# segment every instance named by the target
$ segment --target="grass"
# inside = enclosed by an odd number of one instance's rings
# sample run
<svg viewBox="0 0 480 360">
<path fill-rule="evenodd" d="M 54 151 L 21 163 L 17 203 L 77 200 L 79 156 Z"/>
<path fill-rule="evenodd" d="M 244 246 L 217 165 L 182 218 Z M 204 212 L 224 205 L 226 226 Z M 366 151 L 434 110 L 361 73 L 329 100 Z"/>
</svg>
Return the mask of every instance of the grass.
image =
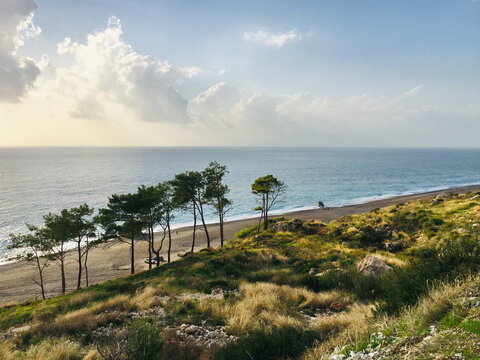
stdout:
<svg viewBox="0 0 480 360">
<path fill-rule="evenodd" d="M 101 327 L 113 327 L 119 337 L 104 345 L 115 350 L 115 341 L 134 341 L 132 312 L 157 322 L 159 327 L 138 328 L 163 346 L 157 351 L 166 357 L 189 359 L 225 358 L 229 353 L 233 359 L 302 357 L 309 360 L 317 359 L 339 347 L 364 348 L 377 339 L 371 333 L 378 332 L 400 336 L 417 336 L 428 332 L 433 323 L 444 331 L 459 329 L 466 343 L 470 344 L 478 334 L 480 314 L 451 299 L 466 298 L 478 282 L 476 274 L 480 263 L 480 251 L 474 225 L 480 222 L 480 201 L 471 199 L 473 194 L 464 194 L 433 205 L 429 200 L 417 201 L 340 219 L 327 224 L 313 221 L 307 222 L 296 232 L 274 232 L 273 223 L 286 219 L 272 219 L 269 230 L 257 232 L 257 225 L 244 229 L 223 247 L 192 254 L 170 264 L 44 301 L 33 300 L 0 308 L 0 333 L 28 324 L 31 328 L 18 336 L 8 338 L 0 345 L 0 359 L 24 359 L 61 354 L 66 359 L 97 359 L 95 330 Z M 238 336 L 237 342 L 229 344 L 222 350 L 205 348 L 192 341 L 185 341 L 174 331 L 181 323 L 214 326 L 223 325 L 228 333 Z M 377 256 L 395 269 L 383 278 L 367 277 L 359 273 L 355 265 L 366 255 Z M 394 253 L 386 251 L 386 242 L 402 242 L 402 248 Z M 165 314 L 160 320 L 149 317 L 149 311 L 160 307 Z M 224 289 L 224 297 L 207 296 L 216 288 Z M 342 310 L 337 313 L 329 310 L 331 303 L 340 303 Z M 120 358 L 129 357 L 126 350 Z"/>
</svg>

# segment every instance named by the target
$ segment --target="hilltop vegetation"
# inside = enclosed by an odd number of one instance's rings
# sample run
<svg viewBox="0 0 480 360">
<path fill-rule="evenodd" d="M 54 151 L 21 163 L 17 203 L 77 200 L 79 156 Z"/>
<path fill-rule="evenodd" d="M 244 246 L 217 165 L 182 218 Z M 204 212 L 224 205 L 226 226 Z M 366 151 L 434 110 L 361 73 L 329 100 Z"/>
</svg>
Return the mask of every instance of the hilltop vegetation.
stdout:
<svg viewBox="0 0 480 360">
<path fill-rule="evenodd" d="M 254 226 L 240 232 L 222 248 L 210 248 L 186 256 L 180 260 L 140 273 L 43 301 L 33 300 L 0 308 L 0 336 L 5 339 L 0 346 L 0 359 L 306 359 L 362 357 L 362 352 L 378 351 L 374 356 L 388 358 L 431 358 L 437 356 L 477 359 L 480 340 L 480 280 L 477 275 L 480 264 L 480 247 L 477 240 L 480 229 L 480 195 L 471 193 L 407 203 L 341 219 L 325 224 L 313 221 L 301 222 L 281 218 L 270 219 L 266 231 Z M 374 255 L 393 269 L 381 276 L 365 275 L 356 265 L 368 255 Z"/>
</svg>

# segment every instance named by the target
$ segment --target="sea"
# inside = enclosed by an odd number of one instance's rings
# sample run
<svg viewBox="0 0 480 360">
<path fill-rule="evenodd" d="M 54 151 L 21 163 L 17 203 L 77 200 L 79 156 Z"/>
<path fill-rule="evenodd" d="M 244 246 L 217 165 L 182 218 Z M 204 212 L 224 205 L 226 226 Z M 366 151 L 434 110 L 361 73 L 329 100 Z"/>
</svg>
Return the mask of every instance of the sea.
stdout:
<svg viewBox="0 0 480 360">
<path fill-rule="evenodd" d="M 12 255 L 7 249 L 9 234 L 26 232 L 25 223 L 40 225 L 44 214 L 53 213 L 86 203 L 97 209 L 105 206 L 111 194 L 134 192 L 141 184 L 150 185 L 173 178 L 175 174 L 190 170 L 203 170 L 212 160 L 227 166 L 229 172 L 225 179 L 230 189 L 229 197 L 233 203 L 233 207 L 227 214 L 228 219 L 233 220 L 254 216 L 258 200 L 251 192 L 251 184 L 258 177 L 271 173 L 286 184 L 286 192 L 274 209 L 276 214 L 296 209 L 306 209 L 315 208 L 320 200 L 327 206 L 338 206 L 358 203 L 400 195 L 474 184 L 480 184 L 480 149 L 333 148 L 249 147 L 176 147 L 109 148 L 0 148 L 0 258 L 4 260 Z M 178 212 L 175 217 L 175 227 L 185 226 L 192 223 L 191 214 Z M 209 222 L 216 222 L 216 215 L 209 209 L 206 216 Z"/>
</svg>

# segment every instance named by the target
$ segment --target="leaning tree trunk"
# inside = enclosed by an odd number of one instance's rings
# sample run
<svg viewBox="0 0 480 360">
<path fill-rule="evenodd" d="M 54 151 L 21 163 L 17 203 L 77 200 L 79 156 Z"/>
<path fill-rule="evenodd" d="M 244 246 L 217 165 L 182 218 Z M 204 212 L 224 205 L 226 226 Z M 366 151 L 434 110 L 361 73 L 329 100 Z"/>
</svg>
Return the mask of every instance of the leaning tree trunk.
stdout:
<svg viewBox="0 0 480 360">
<path fill-rule="evenodd" d="M 205 231 L 207 242 L 207 246 L 209 249 L 210 245 L 210 239 L 208 231 L 204 218 L 203 210 L 203 206 L 201 202 L 197 202 L 199 205 L 199 211 L 201 218 L 202 223 Z"/>
<path fill-rule="evenodd" d="M 266 202 L 265 199 L 263 203 L 264 205 L 264 230 L 267 230 L 268 226 L 268 194 L 267 194 L 266 198 Z"/>
<path fill-rule="evenodd" d="M 192 243 L 191 250 L 192 254 L 194 251 L 195 244 L 196 230 L 196 219 L 197 221 L 196 214 L 196 206 L 194 202 L 193 205 L 193 214 L 194 218 L 193 233 Z"/>
<path fill-rule="evenodd" d="M 170 221 L 168 220 L 167 219 L 168 236 L 169 240 L 168 253 L 168 263 L 172 262 L 171 261 L 171 247 L 172 243 L 171 236 Z"/>
<path fill-rule="evenodd" d="M 87 264 L 88 259 L 89 247 L 88 234 L 86 238 L 86 243 L 84 257 L 84 265 L 85 273 L 86 287 L 90 286 L 89 285 L 88 269 Z"/>
<path fill-rule="evenodd" d="M 42 298 L 44 300 L 46 299 L 45 294 L 44 286 L 43 273 L 43 269 L 40 263 L 40 260 L 38 255 L 36 255 L 37 266 L 39 271 L 40 282 L 40 286 L 41 290 Z"/>
</svg>

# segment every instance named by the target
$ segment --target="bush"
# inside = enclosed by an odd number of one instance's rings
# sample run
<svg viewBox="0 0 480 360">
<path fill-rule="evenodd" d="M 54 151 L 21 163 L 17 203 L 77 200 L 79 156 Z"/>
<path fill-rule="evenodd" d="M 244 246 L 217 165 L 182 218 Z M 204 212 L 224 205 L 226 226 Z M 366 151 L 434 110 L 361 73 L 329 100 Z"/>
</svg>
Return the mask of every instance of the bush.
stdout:
<svg viewBox="0 0 480 360">
<path fill-rule="evenodd" d="M 133 322 L 127 330 L 127 341 L 125 347 L 125 352 L 128 359 L 135 360 L 160 360 L 163 343 L 160 337 L 160 330 L 158 326 L 146 320 L 141 319 Z"/>
<path fill-rule="evenodd" d="M 317 340 L 321 340 L 321 336 L 318 332 L 291 327 L 282 327 L 280 328 L 274 328 L 269 331 L 263 330 L 254 331 L 234 343 L 229 344 L 217 352 L 214 357 L 215 360 L 241 360 L 262 359 L 267 360 L 272 359 L 288 359 L 298 357 Z"/>
<path fill-rule="evenodd" d="M 206 351 L 199 345 L 193 340 L 185 339 L 178 335 L 174 329 L 170 329 L 163 332 L 162 335 L 163 342 L 162 357 L 163 360 L 197 360 L 206 357 Z"/>
</svg>

